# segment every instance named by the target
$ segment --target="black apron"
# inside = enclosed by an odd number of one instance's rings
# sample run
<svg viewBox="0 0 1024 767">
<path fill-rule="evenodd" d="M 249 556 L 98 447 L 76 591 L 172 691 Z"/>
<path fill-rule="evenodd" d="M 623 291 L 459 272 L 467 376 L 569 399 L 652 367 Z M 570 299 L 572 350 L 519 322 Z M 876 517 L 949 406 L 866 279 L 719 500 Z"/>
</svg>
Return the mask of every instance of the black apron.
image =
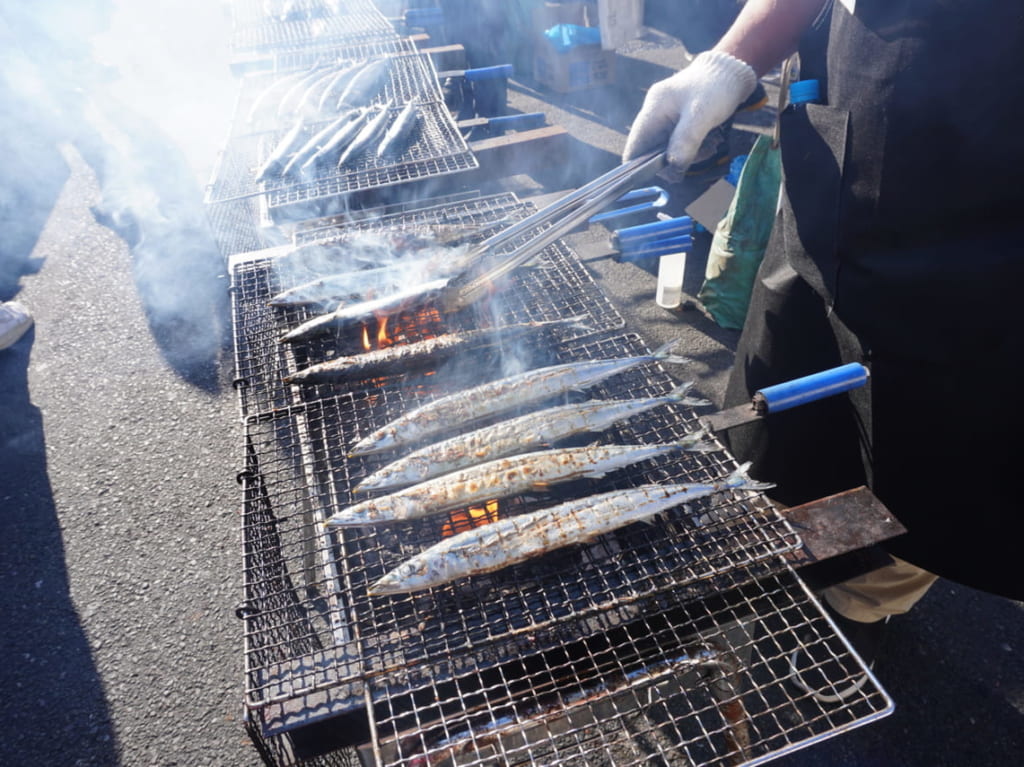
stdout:
<svg viewBox="0 0 1024 767">
<path fill-rule="evenodd" d="M 771 417 L 761 424 L 731 431 L 727 438 L 736 458 L 754 461 L 753 476 L 778 483 L 773 495 L 784 504 L 801 503 L 866 483 L 910 531 L 886 545 L 892 553 L 955 582 L 1024 600 L 1015 520 L 1024 504 L 1014 473 L 1024 417 L 1014 398 L 1024 372 L 1024 327 L 1015 305 L 1024 300 L 1024 142 L 1024 5 L 998 0 L 856 0 L 854 14 L 839 0 L 832 11 L 826 47 L 812 33 L 801 48 L 801 79 L 819 78 L 825 103 L 787 110 L 780 118 L 785 195 L 755 286 L 724 405 L 745 404 L 758 388 L 847 362 L 862 361 L 872 370 L 868 388 Z"/>
</svg>

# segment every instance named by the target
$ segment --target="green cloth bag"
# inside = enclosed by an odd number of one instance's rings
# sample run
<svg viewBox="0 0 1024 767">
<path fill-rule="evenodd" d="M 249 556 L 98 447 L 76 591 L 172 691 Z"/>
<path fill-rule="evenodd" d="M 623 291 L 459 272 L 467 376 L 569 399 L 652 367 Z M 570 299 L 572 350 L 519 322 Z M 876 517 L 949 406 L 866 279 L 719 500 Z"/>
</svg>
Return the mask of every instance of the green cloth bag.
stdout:
<svg viewBox="0 0 1024 767">
<path fill-rule="evenodd" d="M 736 191 L 726 215 L 718 224 L 711 243 L 705 271 L 705 278 L 697 297 L 714 320 L 725 329 L 741 329 L 744 323 L 755 278 L 776 216 L 781 180 L 781 162 L 778 147 L 773 148 L 771 136 L 761 135 L 755 142 L 739 174 Z"/>
</svg>

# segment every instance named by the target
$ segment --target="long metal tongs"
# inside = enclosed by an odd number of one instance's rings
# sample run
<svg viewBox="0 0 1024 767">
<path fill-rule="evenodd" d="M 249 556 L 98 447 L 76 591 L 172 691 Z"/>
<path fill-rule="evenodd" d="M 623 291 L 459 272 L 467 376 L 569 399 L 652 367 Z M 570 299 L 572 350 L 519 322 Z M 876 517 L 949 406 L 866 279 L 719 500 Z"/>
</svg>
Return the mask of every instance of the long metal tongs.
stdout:
<svg viewBox="0 0 1024 767">
<path fill-rule="evenodd" d="M 622 164 L 533 214 L 517 222 L 474 247 L 473 261 L 478 263 L 515 239 L 544 225 L 551 224 L 528 241 L 515 249 L 496 264 L 477 274 L 456 280 L 444 290 L 441 301 L 444 312 L 454 312 L 463 309 L 487 293 L 495 281 L 528 262 L 550 244 L 572 231 L 584 221 L 619 196 L 639 180 L 653 176 L 665 167 L 667 154 L 662 150 L 658 150 L 640 156 Z"/>
</svg>

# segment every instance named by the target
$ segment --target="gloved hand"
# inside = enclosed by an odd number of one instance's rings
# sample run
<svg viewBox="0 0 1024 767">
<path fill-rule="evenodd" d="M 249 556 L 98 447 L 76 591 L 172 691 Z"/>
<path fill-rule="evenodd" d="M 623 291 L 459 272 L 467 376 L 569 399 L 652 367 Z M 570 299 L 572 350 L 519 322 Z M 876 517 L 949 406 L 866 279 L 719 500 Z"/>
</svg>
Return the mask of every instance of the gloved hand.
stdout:
<svg viewBox="0 0 1024 767">
<path fill-rule="evenodd" d="M 757 86 L 758 79 L 754 70 L 743 61 L 721 51 L 706 51 L 699 54 L 685 69 L 652 85 L 629 133 L 623 155 L 623 162 L 667 144 L 669 166 L 681 175 L 693 161 L 704 139 L 711 130 L 731 117 L 743 101 L 748 98 Z"/>
</svg>

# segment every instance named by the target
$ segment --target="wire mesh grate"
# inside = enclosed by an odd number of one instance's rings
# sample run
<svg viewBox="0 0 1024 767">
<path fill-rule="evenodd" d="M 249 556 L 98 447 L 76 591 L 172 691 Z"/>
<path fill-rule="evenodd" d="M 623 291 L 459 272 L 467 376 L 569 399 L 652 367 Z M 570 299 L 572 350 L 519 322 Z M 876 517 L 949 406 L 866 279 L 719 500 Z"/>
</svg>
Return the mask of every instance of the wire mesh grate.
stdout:
<svg viewBox="0 0 1024 767">
<path fill-rule="evenodd" d="M 518 202 L 513 195 L 499 195 L 414 211 L 372 216 L 351 223 L 341 234 L 336 227 L 307 231 L 298 250 L 290 256 L 267 258 L 256 252 L 251 259 L 241 255 L 231 262 L 237 375 L 243 416 L 290 406 L 297 395 L 305 400 L 334 395 L 339 385 L 306 386 L 298 395 L 282 379 L 312 361 L 327 359 L 349 350 L 361 351 L 362 337 L 353 333 L 344 338 L 332 336 L 295 347 L 279 343 L 280 336 L 323 311 L 320 307 L 272 307 L 266 302 L 280 291 L 321 275 L 331 269 L 346 271 L 352 266 L 334 267 L 332 247 L 342 243 L 350 246 L 358 235 L 387 235 L 419 230 L 431 233 L 465 234 L 471 243 L 493 231 L 488 225 L 502 225 L 526 217 L 534 207 Z M 622 328 L 624 321 L 571 251 L 559 241 L 543 251 L 535 266 L 522 269 L 510 277 L 505 288 L 480 307 L 443 318 L 401 319 L 411 340 L 445 330 L 456 331 L 475 327 L 580 317 L 586 333 Z M 345 260 L 353 254 L 351 246 L 343 250 Z M 425 226 L 434 224 L 442 228 L 425 230 Z"/>
<path fill-rule="evenodd" d="M 401 700 L 392 698 L 395 685 L 384 679 L 370 681 L 372 697 L 385 700 L 376 723 L 380 735 L 379 764 L 540 765 L 647 764 L 654 757 L 671 766 L 759 764 L 889 714 L 892 702 L 822 614 L 820 606 L 790 570 L 784 570 L 705 600 L 681 602 L 670 593 L 660 597 L 657 610 L 544 653 L 525 644 L 493 669 L 443 659 L 434 675 L 423 674 Z M 794 653 L 812 651 L 831 667 L 836 691 L 849 691 L 840 705 L 821 702 L 792 683 Z"/>
<path fill-rule="evenodd" d="M 394 121 L 403 106 L 411 99 L 417 99 L 419 113 L 414 128 L 402 145 L 381 157 L 372 151 L 363 152 L 339 167 L 332 163 L 318 166 L 305 176 L 274 177 L 261 181 L 256 178 L 266 160 L 293 126 L 294 120 L 273 120 L 271 127 L 249 122 L 248 115 L 259 92 L 274 80 L 270 75 L 253 76 L 240 96 L 232 133 L 221 155 L 217 175 L 207 187 L 206 203 L 217 203 L 246 197 L 263 195 L 271 215 L 288 206 L 475 169 L 478 164 L 444 103 L 434 67 L 428 56 L 416 53 L 406 41 L 404 48 L 381 54 L 366 48 L 340 54 L 344 61 L 363 61 L 369 58 L 385 58 L 389 64 L 386 83 L 369 104 L 390 104 L 389 121 Z M 330 123 L 330 119 L 320 119 L 303 126 L 303 135 L 311 137 Z"/>
<path fill-rule="evenodd" d="M 230 49 L 235 60 L 246 60 L 261 54 L 268 55 L 282 50 L 332 46 L 336 47 L 396 36 L 394 28 L 373 3 L 368 1 L 326 2 L 318 0 L 236 0 L 232 5 L 232 31 L 230 41 Z"/>
<path fill-rule="evenodd" d="M 636 524 L 504 569 L 411 594 L 370 598 L 367 587 L 410 556 L 481 517 L 519 515 L 564 499 L 653 482 L 698 482 L 723 477 L 737 464 L 719 443 L 712 452 L 648 461 L 609 475 L 399 524 L 325 532 L 321 522 L 358 499 L 354 487 L 387 460 L 378 456 L 348 457 L 355 441 L 431 398 L 521 369 L 554 363 L 649 354 L 638 335 L 618 333 L 623 321 L 564 244 L 558 242 L 490 299 L 487 309 L 518 321 L 572 316 L 579 310 L 594 327 L 582 333 L 546 334 L 511 357 L 487 349 L 429 374 L 377 378 L 352 384 L 285 388 L 281 375 L 359 342 L 355 337 L 329 338 L 291 347 L 277 343 L 281 333 L 310 317 L 310 310 L 267 307 L 268 296 L 323 268 L 322 254 L 353 258 L 353 237 L 384 236 L 386 240 L 459 232 L 470 238 L 532 212 L 511 194 L 402 204 L 305 223 L 295 234 L 297 248 L 287 256 L 244 255 L 232 260 L 236 354 L 248 463 L 243 473 L 245 578 L 246 702 L 259 741 L 279 764 L 304 764 L 358 746 L 364 764 L 638 765 L 656 756 L 668 764 L 755 764 L 883 716 L 892 704 L 782 558 L 800 545 L 799 537 L 762 494 L 735 490 L 670 510 L 652 524 Z M 676 402 L 622 422 L 586 443 L 669 443 L 699 428 L 696 408 Z M 653 361 L 587 389 L 586 396 L 607 399 L 664 395 L 678 385 L 665 363 Z M 846 696 L 826 705 L 795 686 L 790 664 L 799 650 L 829 666 Z M 429 314 L 397 318 L 406 340 L 488 322 L 493 314 L 440 317 Z"/>
</svg>

